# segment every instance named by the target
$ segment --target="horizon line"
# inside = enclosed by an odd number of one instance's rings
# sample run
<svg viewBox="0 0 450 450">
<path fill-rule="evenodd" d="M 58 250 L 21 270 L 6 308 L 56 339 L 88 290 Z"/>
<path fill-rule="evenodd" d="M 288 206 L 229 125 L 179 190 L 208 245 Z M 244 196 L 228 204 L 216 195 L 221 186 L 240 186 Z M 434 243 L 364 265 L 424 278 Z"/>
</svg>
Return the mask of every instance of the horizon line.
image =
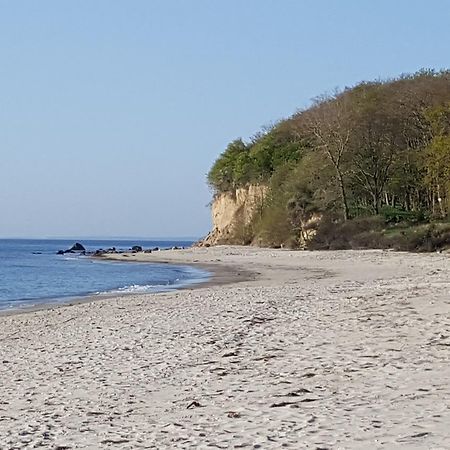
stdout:
<svg viewBox="0 0 450 450">
<path fill-rule="evenodd" d="M 190 236 L 153 236 L 149 237 L 141 236 L 100 236 L 96 235 L 92 236 L 82 236 L 68 235 L 66 236 L 0 236 L 0 239 L 7 240 L 133 240 L 162 241 L 194 241 L 200 239 L 200 237 Z"/>
</svg>

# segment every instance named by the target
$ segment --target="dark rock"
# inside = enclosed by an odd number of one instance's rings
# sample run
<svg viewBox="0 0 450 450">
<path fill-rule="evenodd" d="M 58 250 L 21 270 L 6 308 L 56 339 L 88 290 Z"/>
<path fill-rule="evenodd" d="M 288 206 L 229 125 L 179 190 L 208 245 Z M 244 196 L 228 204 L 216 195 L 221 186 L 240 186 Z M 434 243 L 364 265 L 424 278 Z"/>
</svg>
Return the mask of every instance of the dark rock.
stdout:
<svg viewBox="0 0 450 450">
<path fill-rule="evenodd" d="M 151 249 L 148 249 L 144 250 L 144 253 L 152 253 L 152 250 Z"/>
<path fill-rule="evenodd" d="M 155 247 L 151 250 L 154 251 L 159 251 L 160 250 L 159 247 Z"/>
<path fill-rule="evenodd" d="M 98 249 L 103 253 L 112 254 L 117 253 L 117 251 L 115 247 L 110 247 L 112 248 L 104 249 Z"/>
<path fill-rule="evenodd" d="M 69 251 L 78 252 L 84 251 L 86 250 L 84 246 L 81 244 L 77 242 L 69 249 Z"/>
<path fill-rule="evenodd" d="M 79 252 L 84 255 L 86 254 L 86 250 L 83 245 L 77 242 L 69 249 L 62 251 L 64 250 L 60 250 L 56 253 L 59 255 L 62 255 L 68 253 L 77 253 Z"/>
<path fill-rule="evenodd" d="M 131 249 L 132 252 L 141 252 L 143 251 L 142 247 L 138 245 L 134 245 Z"/>
</svg>

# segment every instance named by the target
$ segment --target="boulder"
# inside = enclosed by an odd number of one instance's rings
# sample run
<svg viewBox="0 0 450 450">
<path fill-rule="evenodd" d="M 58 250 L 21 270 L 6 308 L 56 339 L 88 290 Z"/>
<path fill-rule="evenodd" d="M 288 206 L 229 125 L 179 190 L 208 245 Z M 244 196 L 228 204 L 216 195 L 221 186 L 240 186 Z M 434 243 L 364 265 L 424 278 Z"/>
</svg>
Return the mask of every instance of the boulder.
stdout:
<svg viewBox="0 0 450 450">
<path fill-rule="evenodd" d="M 143 251 L 142 247 L 138 245 L 134 245 L 131 249 L 132 252 L 141 252 Z"/>
<path fill-rule="evenodd" d="M 84 246 L 81 244 L 77 242 L 69 249 L 69 251 L 78 252 L 84 251 L 86 250 Z"/>
<path fill-rule="evenodd" d="M 59 255 L 63 255 L 67 253 L 79 253 L 84 255 L 86 254 L 86 250 L 84 246 L 81 244 L 77 242 L 69 249 L 65 250 L 60 250 L 56 253 Z"/>
</svg>

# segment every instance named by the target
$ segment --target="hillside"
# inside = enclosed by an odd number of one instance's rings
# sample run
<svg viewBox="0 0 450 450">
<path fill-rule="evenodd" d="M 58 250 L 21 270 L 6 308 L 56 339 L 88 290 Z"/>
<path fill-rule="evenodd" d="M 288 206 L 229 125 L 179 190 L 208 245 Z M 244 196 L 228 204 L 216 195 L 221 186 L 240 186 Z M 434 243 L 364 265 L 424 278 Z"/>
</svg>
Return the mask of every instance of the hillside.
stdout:
<svg viewBox="0 0 450 450">
<path fill-rule="evenodd" d="M 221 217 L 215 217 L 215 228 L 206 243 L 227 243 L 316 248 L 390 247 L 413 250 L 430 250 L 444 247 L 450 243 L 450 70 L 437 72 L 423 70 L 412 75 L 403 75 L 393 80 L 365 82 L 337 93 L 317 98 L 310 107 L 258 133 L 248 142 L 238 139 L 230 143 L 214 164 L 208 175 L 208 181 L 214 192 L 213 203 L 219 201 L 236 209 L 224 230 L 220 229 Z M 243 192 L 254 190 L 265 193 L 257 199 L 242 199 Z M 240 196 L 239 205 L 231 205 L 238 192 Z"/>
</svg>

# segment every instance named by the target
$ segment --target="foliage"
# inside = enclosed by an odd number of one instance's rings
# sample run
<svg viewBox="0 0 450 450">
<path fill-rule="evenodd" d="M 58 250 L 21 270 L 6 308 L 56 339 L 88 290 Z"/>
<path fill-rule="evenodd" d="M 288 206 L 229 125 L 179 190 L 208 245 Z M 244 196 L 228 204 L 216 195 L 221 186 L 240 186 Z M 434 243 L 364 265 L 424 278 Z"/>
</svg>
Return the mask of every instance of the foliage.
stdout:
<svg viewBox="0 0 450 450">
<path fill-rule="evenodd" d="M 428 220 L 428 215 L 423 211 L 407 211 L 399 209 L 394 207 L 388 206 L 384 206 L 381 211 L 382 216 L 387 224 L 407 222 L 407 223 L 414 224 L 420 223 Z"/>
<path fill-rule="evenodd" d="M 439 215 L 444 218 L 448 213 L 450 205 L 450 107 L 450 103 L 431 109 L 427 112 L 426 116 L 429 120 L 432 131 L 432 138 L 425 150 L 426 174 L 425 179 L 425 183 L 431 190 L 433 194 L 433 206 L 437 205 L 432 212 Z"/>
<path fill-rule="evenodd" d="M 267 245 L 299 245 L 302 235 L 312 218 L 318 215 L 323 217 L 315 244 L 317 248 L 372 246 L 395 246 L 374 223 L 383 222 L 387 228 L 404 223 L 416 226 L 431 219 L 442 220 L 450 216 L 450 71 L 422 70 L 416 73 L 385 81 L 363 82 L 353 87 L 316 99 L 310 108 L 300 111 L 270 128 L 258 133 L 248 142 L 237 140 L 232 142 L 216 161 L 208 175 L 208 182 L 217 194 L 251 184 L 266 184 L 269 190 L 263 211 L 245 231 L 245 241 L 255 241 Z M 425 246 L 417 243 L 411 246 L 421 248 Z M 319 242 L 321 236 L 327 236 L 323 242 Z"/>
<path fill-rule="evenodd" d="M 217 192 L 224 192 L 233 190 L 251 183 L 258 183 L 267 182 L 277 169 L 285 164 L 299 161 L 303 149 L 304 143 L 295 136 L 291 128 L 285 123 L 281 123 L 265 133 L 258 134 L 252 142 L 246 144 L 240 139 L 233 141 L 215 162 L 208 175 L 208 183 Z"/>
<path fill-rule="evenodd" d="M 239 185 L 237 177 L 243 177 L 243 174 L 248 170 L 244 168 L 247 164 L 248 147 L 241 139 L 237 139 L 229 144 L 227 148 L 215 162 L 208 175 L 208 182 L 212 185 L 219 191 L 226 191 L 234 189 Z"/>
<path fill-rule="evenodd" d="M 327 218 L 321 221 L 316 234 L 309 244 L 309 249 L 316 250 L 341 250 L 366 248 L 393 249 L 399 251 L 408 251 L 425 252 L 441 250 L 450 248 L 450 224 L 446 223 L 416 225 L 399 227 L 395 225 L 386 225 L 381 216 L 373 216 L 368 218 L 360 218 L 345 222 L 337 222 Z"/>
</svg>

